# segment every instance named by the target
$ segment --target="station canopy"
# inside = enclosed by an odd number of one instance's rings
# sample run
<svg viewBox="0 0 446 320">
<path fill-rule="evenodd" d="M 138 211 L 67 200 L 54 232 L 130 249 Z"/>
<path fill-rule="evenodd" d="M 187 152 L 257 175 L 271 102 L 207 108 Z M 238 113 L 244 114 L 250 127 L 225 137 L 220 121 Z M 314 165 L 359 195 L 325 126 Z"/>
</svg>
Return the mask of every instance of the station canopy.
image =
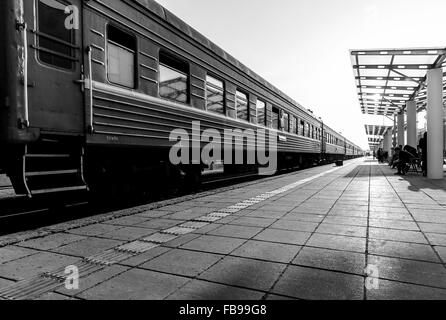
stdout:
<svg viewBox="0 0 446 320">
<path fill-rule="evenodd" d="M 369 137 L 368 140 L 370 149 L 372 150 L 378 148 L 383 140 L 383 138 L 375 137 Z"/>
<path fill-rule="evenodd" d="M 384 136 L 385 133 L 389 130 L 393 129 L 393 127 L 391 126 L 372 125 L 365 125 L 366 133 L 369 136 Z"/>
<path fill-rule="evenodd" d="M 390 116 L 394 115 L 405 109 L 407 101 L 415 100 L 419 111 L 426 108 L 427 104 L 427 91 L 426 84 L 427 70 L 434 68 L 443 68 L 443 91 L 446 92 L 446 48 L 418 48 L 416 49 L 390 49 L 368 50 L 351 50 L 351 57 L 361 109 L 364 114 Z"/>
</svg>

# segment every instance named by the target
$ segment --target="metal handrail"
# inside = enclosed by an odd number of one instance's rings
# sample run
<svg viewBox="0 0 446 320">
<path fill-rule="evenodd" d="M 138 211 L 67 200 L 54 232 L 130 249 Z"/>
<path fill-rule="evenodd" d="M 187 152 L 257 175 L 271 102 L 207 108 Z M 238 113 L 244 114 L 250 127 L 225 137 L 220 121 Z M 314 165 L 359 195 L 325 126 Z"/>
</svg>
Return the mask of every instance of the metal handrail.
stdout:
<svg viewBox="0 0 446 320">
<path fill-rule="evenodd" d="M 93 87 L 93 83 L 92 58 L 92 48 L 90 45 L 87 49 L 88 54 L 89 74 L 89 84 L 90 88 L 89 89 L 90 93 L 89 100 L 89 113 L 90 111 L 89 118 L 89 130 L 92 134 L 94 132 L 93 119 L 93 93 L 94 95 Z"/>
<path fill-rule="evenodd" d="M 23 71 L 24 99 L 24 103 L 23 118 L 21 122 L 20 120 L 20 125 L 27 127 L 29 127 L 29 112 L 28 89 L 28 44 L 27 31 L 28 27 L 26 22 L 22 21 L 17 21 L 17 29 L 23 33 Z"/>
</svg>

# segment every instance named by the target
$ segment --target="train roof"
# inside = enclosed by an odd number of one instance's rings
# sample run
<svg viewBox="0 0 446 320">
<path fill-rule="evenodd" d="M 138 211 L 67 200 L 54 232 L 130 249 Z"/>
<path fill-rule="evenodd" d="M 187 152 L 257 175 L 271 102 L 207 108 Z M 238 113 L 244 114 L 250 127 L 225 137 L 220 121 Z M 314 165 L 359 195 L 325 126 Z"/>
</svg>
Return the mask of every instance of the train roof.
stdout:
<svg viewBox="0 0 446 320">
<path fill-rule="evenodd" d="M 176 28 L 208 49 L 218 56 L 222 58 L 249 76 L 277 94 L 292 104 L 306 112 L 310 116 L 315 117 L 315 115 L 307 110 L 300 104 L 264 79 L 231 55 L 222 49 L 203 35 L 197 31 L 175 15 L 153 0 L 131 0 L 144 7 L 154 14 L 161 18 L 169 24 Z"/>
</svg>

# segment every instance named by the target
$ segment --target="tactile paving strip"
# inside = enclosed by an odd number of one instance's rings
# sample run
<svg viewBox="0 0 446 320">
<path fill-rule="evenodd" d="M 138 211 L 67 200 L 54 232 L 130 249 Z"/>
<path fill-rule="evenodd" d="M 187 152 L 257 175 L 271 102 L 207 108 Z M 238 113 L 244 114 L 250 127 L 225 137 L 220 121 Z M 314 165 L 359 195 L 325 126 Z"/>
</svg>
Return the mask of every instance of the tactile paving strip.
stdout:
<svg viewBox="0 0 446 320">
<path fill-rule="evenodd" d="M 168 242 L 178 237 L 176 235 L 159 232 L 157 233 L 156 233 L 147 237 L 143 238 L 142 241 L 149 242 L 157 244 L 162 244 Z"/>
<path fill-rule="evenodd" d="M 193 228 L 188 228 L 180 226 L 176 227 L 173 227 L 169 229 L 163 231 L 163 233 L 165 233 L 175 235 L 177 236 L 184 235 L 194 232 L 197 229 Z"/>
<path fill-rule="evenodd" d="M 114 249 L 117 251 L 125 252 L 127 253 L 136 255 L 141 254 L 159 246 L 158 244 L 149 242 L 145 242 L 137 240 L 137 241 L 132 242 L 121 246 L 117 248 Z"/>
</svg>

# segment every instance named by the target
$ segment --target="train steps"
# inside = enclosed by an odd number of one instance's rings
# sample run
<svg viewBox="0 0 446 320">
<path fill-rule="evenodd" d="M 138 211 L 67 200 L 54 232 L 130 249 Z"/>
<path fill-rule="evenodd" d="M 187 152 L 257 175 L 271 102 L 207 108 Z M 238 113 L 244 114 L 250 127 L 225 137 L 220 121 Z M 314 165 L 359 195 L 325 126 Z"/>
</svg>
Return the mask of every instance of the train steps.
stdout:
<svg viewBox="0 0 446 320">
<path fill-rule="evenodd" d="M 27 146 L 23 155 L 21 166 L 22 170 L 21 175 L 22 185 L 19 189 L 21 193 L 31 197 L 40 195 L 60 193 L 64 192 L 87 191 L 88 189 L 83 177 L 83 150 L 79 145 L 66 141 L 46 139 L 36 144 Z"/>
</svg>

